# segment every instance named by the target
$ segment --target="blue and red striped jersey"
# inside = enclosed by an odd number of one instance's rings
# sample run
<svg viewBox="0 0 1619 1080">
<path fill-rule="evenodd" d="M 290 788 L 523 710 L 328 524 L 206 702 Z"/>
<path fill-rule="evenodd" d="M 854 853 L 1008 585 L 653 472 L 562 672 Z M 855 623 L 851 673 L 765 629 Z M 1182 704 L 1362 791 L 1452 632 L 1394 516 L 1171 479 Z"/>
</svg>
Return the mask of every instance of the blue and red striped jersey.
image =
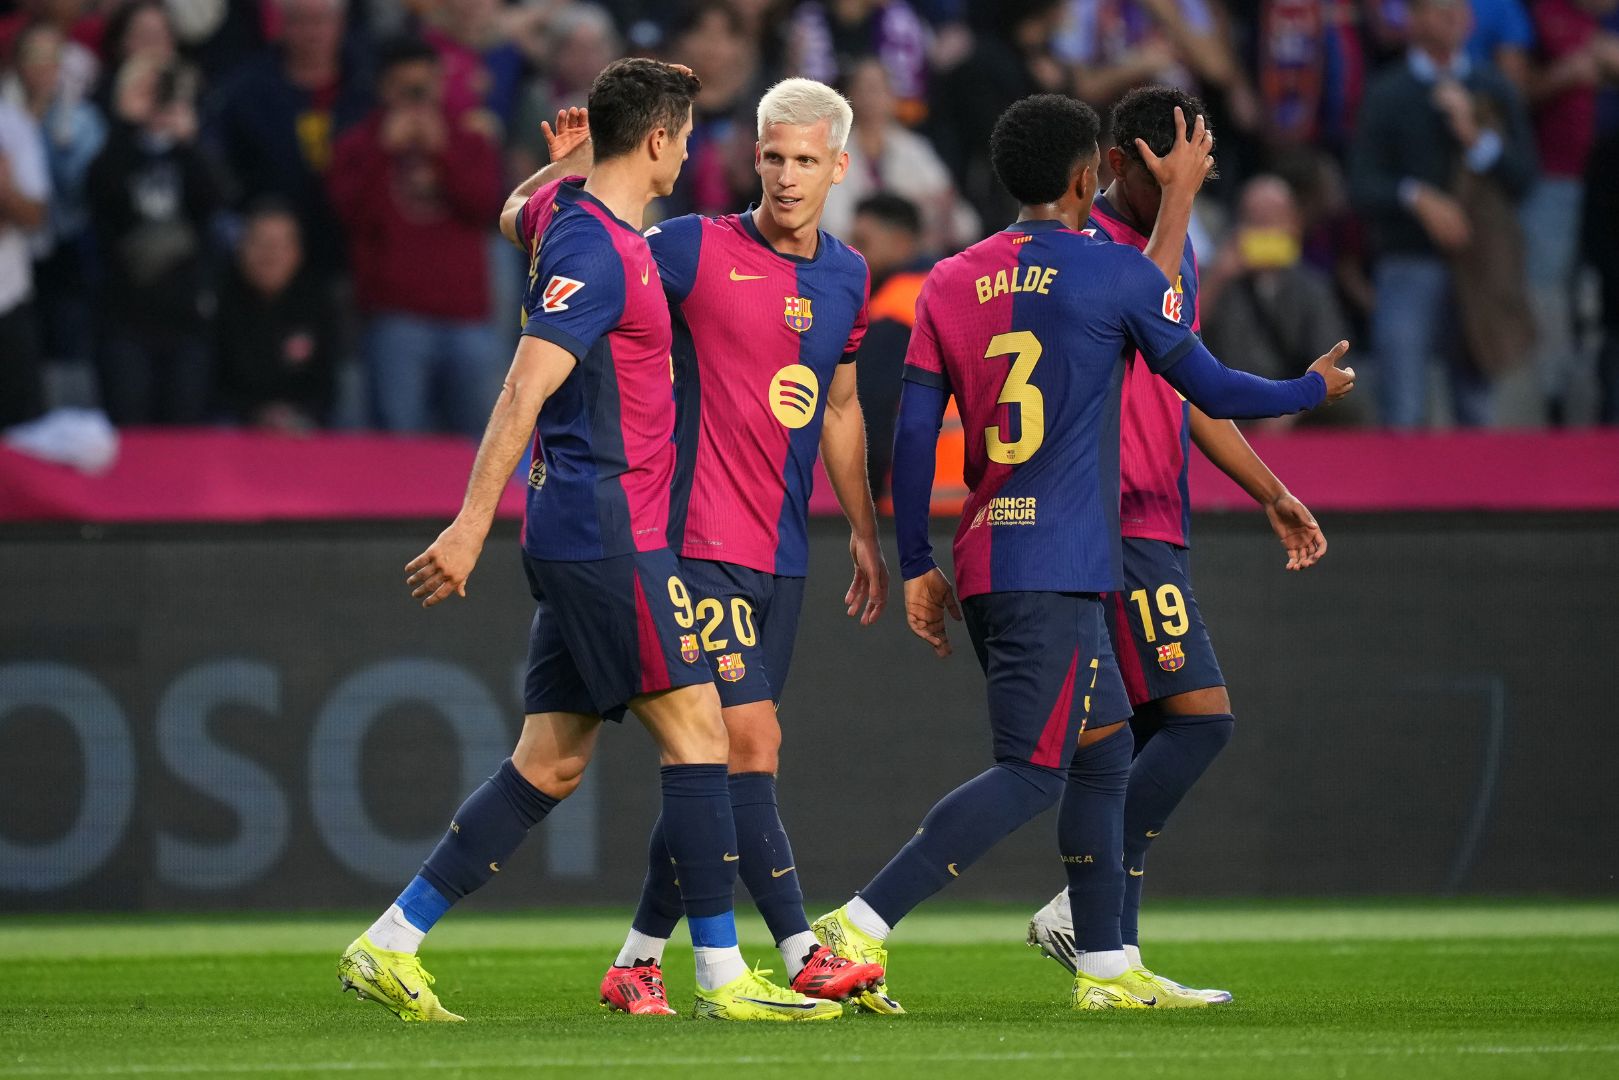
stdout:
<svg viewBox="0 0 1619 1080">
<path fill-rule="evenodd" d="M 1184 547 L 1188 544 L 1190 528 L 1189 471 L 1189 405 L 1171 385 L 1142 362 L 1128 363 L 1122 391 L 1120 465 L 1120 529 L 1124 537 L 1164 541 Z M 1197 260 L 1190 237 L 1184 244 L 1179 276 L 1171 283 L 1182 296 L 1181 320 L 1195 332 L 1200 330 Z M 1127 224 L 1103 197 L 1098 196 L 1087 224 L 1112 240 L 1144 251 L 1149 239 Z"/>
<path fill-rule="evenodd" d="M 1180 321 L 1179 299 L 1156 268 L 1133 248 L 1079 233 L 1051 220 L 1019 223 L 936 265 L 923 287 L 906 363 L 905 379 L 954 393 L 966 435 L 963 478 L 969 490 L 953 546 L 959 595 L 1006 591 L 1104 592 L 1117 588 L 1121 561 L 1119 521 L 1119 407 L 1126 359 L 1139 349 L 1154 370 L 1167 370 L 1195 347 L 1196 337 Z"/>
<path fill-rule="evenodd" d="M 828 388 L 840 364 L 852 361 L 866 330 L 869 272 L 862 255 L 823 231 L 814 257 L 800 258 L 776 252 L 759 233 L 750 211 L 714 218 L 690 215 L 663 222 L 646 234 L 665 286 L 673 320 L 673 365 L 678 413 L 676 474 L 670 516 L 669 545 L 682 556 L 731 563 L 786 577 L 808 574 L 807 513 Z"/>
<path fill-rule="evenodd" d="M 555 343 L 575 356 L 577 365 L 539 412 L 522 543 L 529 555 L 540 560 L 592 560 L 665 547 L 670 485 L 674 469 L 674 405 L 670 388 L 671 323 L 655 263 L 643 237 L 570 178 L 541 187 L 522 208 L 517 224 L 531 258 L 523 315 L 523 333 Z"/>
</svg>

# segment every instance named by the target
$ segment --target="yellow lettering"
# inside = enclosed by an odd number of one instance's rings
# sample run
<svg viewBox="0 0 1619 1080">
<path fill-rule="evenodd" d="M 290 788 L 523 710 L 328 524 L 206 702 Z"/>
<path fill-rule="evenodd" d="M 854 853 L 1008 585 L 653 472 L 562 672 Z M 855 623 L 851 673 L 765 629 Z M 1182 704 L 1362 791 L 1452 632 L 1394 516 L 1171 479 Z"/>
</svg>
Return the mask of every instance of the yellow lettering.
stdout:
<svg viewBox="0 0 1619 1080">
<path fill-rule="evenodd" d="M 1006 295 L 1010 292 L 1010 288 L 1006 271 L 1004 269 L 996 272 L 994 286 L 994 296 Z"/>
<path fill-rule="evenodd" d="M 1044 295 L 1049 294 L 1049 289 L 1051 284 L 1058 272 L 1056 268 L 1047 268 L 1043 271 L 1038 289 L 1038 292 Z"/>
<path fill-rule="evenodd" d="M 982 304 L 987 302 L 992 299 L 993 293 L 991 280 L 987 275 L 976 280 L 975 284 L 979 303 Z"/>
</svg>

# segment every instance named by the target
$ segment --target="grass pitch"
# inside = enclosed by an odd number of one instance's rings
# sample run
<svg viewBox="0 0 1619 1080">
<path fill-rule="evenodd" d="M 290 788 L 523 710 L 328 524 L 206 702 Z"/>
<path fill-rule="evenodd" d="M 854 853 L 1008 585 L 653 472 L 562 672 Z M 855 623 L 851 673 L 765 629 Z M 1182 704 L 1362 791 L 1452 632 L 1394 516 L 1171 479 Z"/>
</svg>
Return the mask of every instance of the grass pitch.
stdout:
<svg viewBox="0 0 1619 1080">
<path fill-rule="evenodd" d="M 1619 1077 L 1619 904 L 1523 904 L 1155 905 L 1144 927 L 1148 962 L 1184 982 L 1233 989 L 1235 1004 L 1195 1012 L 1074 1014 L 1066 1008 L 1066 973 L 1021 944 L 1026 909 L 928 906 L 906 921 L 891 945 L 891 987 L 911 1013 L 895 1020 L 863 1015 L 819 1025 L 692 1023 L 690 951 L 672 947 L 665 972 L 680 1019 L 648 1020 L 608 1014 L 596 1004 L 596 982 L 620 941 L 628 913 L 537 912 L 519 917 L 452 913 L 423 954 L 446 1004 L 470 1019 L 466 1025 L 402 1025 L 380 1007 L 339 995 L 335 958 L 370 916 L 224 918 L 0 917 L 0 966 L 6 991 L 0 1022 L 0 1077 L 385 1075 L 398 1078 L 632 1075 L 739 1076 L 1071 1076 L 1306 1077 Z M 760 923 L 742 925 L 746 956 L 775 960 Z"/>
</svg>

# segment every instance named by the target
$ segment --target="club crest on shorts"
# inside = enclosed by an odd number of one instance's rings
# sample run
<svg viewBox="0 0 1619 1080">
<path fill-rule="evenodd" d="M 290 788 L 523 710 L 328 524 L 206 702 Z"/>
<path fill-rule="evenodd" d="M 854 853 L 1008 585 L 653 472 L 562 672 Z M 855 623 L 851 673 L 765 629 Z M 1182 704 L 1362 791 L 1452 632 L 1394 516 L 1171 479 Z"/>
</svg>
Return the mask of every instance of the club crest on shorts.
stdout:
<svg viewBox="0 0 1619 1080">
<path fill-rule="evenodd" d="M 679 638 L 680 655 L 685 662 L 689 664 L 695 663 L 700 658 L 700 652 L 697 634 L 681 634 Z"/>
<path fill-rule="evenodd" d="M 1157 647 L 1157 660 L 1159 665 L 1163 670 L 1171 672 L 1177 671 L 1184 667 L 1186 660 L 1180 641 L 1176 641 Z"/>
<path fill-rule="evenodd" d="M 811 302 L 809 298 L 790 296 L 785 298 L 785 308 L 784 315 L 786 323 L 792 330 L 802 333 L 811 328 L 812 322 L 812 315 Z"/>
<path fill-rule="evenodd" d="M 721 655 L 717 658 L 716 669 L 720 679 L 733 683 L 741 680 L 746 673 L 745 663 L 740 652 L 734 652 Z"/>
</svg>

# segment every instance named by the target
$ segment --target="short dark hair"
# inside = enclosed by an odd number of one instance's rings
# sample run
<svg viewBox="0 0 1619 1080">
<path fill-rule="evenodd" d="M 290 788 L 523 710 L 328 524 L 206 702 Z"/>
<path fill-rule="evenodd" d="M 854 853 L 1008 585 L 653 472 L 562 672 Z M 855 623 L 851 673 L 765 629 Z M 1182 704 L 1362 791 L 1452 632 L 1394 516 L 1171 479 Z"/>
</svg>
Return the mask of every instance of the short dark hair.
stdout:
<svg viewBox="0 0 1619 1080">
<path fill-rule="evenodd" d="M 1175 136 L 1174 110 L 1177 105 L 1181 108 L 1189 132 L 1198 115 L 1208 116 L 1207 108 L 1198 98 L 1176 87 L 1165 85 L 1150 85 L 1130 90 L 1111 109 L 1109 125 L 1111 143 L 1139 164 L 1142 159 L 1134 141 L 1141 138 L 1155 155 L 1166 156 L 1172 149 Z"/>
<path fill-rule="evenodd" d="M 1084 158 L 1097 153 L 1100 120 L 1095 110 L 1083 102 L 1059 94 L 1043 94 L 1022 98 L 1007 109 L 997 120 L 990 139 L 991 162 L 998 181 L 1021 205 L 1037 205 L 1056 201 L 1067 190 L 1074 167 Z"/>
<path fill-rule="evenodd" d="M 406 64 L 421 62 L 439 63 L 440 55 L 428 41 L 416 34 L 402 33 L 387 38 L 377 48 L 377 71 L 379 76 Z"/>
<path fill-rule="evenodd" d="M 677 70 L 669 64 L 643 58 L 624 58 L 609 64 L 596 78 L 589 93 L 588 104 L 595 161 L 599 162 L 628 154 L 654 131 L 661 127 L 675 135 L 683 125 L 702 83 L 696 76 Z"/>
<path fill-rule="evenodd" d="M 915 237 L 922 233 L 921 215 L 916 205 L 908 199 L 891 192 L 879 192 L 863 198 L 856 206 L 856 216 L 869 215 L 885 225 L 899 229 Z"/>
</svg>

